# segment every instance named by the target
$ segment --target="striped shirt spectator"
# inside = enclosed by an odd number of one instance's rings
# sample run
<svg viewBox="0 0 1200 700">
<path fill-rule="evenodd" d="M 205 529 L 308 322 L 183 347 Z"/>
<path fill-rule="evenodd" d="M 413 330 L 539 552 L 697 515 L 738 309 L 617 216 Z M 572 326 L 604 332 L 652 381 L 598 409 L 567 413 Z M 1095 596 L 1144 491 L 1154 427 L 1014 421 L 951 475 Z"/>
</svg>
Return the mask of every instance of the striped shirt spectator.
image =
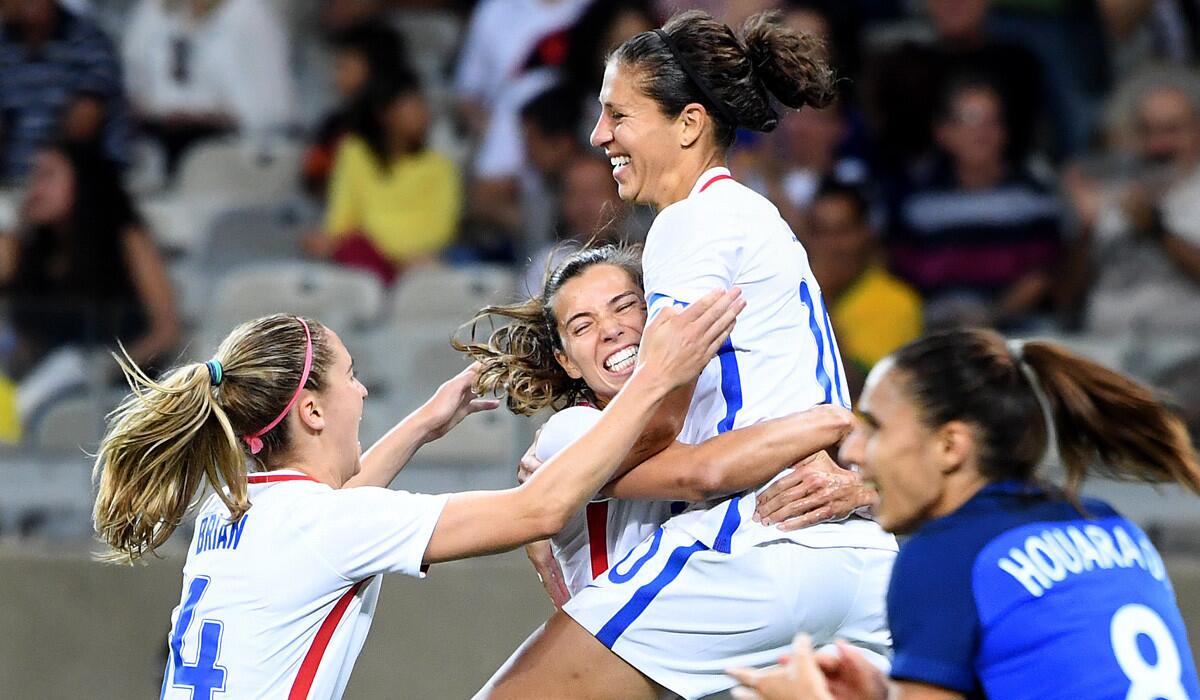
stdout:
<svg viewBox="0 0 1200 700">
<path fill-rule="evenodd" d="M 128 114 L 122 86 L 121 67 L 112 43 L 94 24 L 52 0 L 33 0 L 5 15 L 0 32 L 0 182 L 18 183 L 25 177 L 37 147 L 59 138 L 100 143 L 109 158 L 124 163 L 129 134 Z"/>
<path fill-rule="evenodd" d="M 945 112 L 936 127 L 938 142 L 946 156 L 946 167 L 934 169 L 894 205 L 891 235 L 888 245 L 892 269 L 919 289 L 926 302 L 926 323 L 931 326 L 947 324 L 992 325 L 1013 328 L 1027 324 L 1044 306 L 1052 283 L 1052 274 L 1062 255 L 1060 202 L 1054 192 L 1025 169 L 1010 164 L 1004 157 L 1007 135 L 1003 123 L 1003 106 L 995 89 L 983 84 L 964 84 L 948 97 Z"/>
</svg>

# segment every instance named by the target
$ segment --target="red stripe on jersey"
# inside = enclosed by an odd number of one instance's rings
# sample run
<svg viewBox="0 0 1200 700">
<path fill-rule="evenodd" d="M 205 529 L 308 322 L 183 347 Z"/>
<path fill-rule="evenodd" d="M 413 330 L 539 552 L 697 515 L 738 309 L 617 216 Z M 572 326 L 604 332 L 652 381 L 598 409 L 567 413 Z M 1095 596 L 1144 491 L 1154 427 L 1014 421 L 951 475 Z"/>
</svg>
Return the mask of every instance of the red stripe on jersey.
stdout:
<svg viewBox="0 0 1200 700">
<path fill-rule="evenodd" d="M 309 650 L 304 659 L 288 696 L 288 700 L 306 700 L 310 691 L 323 656 L 336 629 L 355 595 L 371 579 L 369 578 L 353 585 L 337 602 L 320 626 Z"/>
<path fill-rule="evenodd" d="M 716 182 L 723 180 L 733 180 L 732 176 L 727 174 L 720 174 L 713 177 L 706 182 L 700 187 L 699 192 L 703 192 L 710 186 Z"/>
<path fill-rule="evenodd" d="M 283 474 L 251 474 L 246 477 L 249 484 L 269 483 L 291 481 L 311 481 L 315 482 L 317 480 L 307 475 Z"/>
<path fill-rule="evenodd" d="M 591 565 L 592 578 L 596 578 L 608 569 L 607 534 L 608 501 L 589 503 L 586 507 L 586 515 Z"/>
</svg>

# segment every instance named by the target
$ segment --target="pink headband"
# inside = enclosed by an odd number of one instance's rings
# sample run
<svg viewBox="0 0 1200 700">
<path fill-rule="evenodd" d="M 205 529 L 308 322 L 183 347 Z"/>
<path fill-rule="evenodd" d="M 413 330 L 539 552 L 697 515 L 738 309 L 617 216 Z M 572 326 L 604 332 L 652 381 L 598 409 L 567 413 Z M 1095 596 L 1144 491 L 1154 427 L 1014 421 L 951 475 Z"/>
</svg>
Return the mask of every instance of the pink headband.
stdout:
<svg viewBox="0 0 1200 700">
<path fill-rule="evenodd" d="M 296 317 L 304 329 L 306 338 L 305 359 L 298 387 L 288 403 L 280 414 L 265 427 L 251 435 L 242 436 L 247 444 L 252 455 L 257 455 L 263 448 L 261 437 L 278 425 L 288 414 L 298 400 L 307 382 L 312 365 L 313 351 L 312 341 L 309 326 L 303 318 Z"/>
</svg>

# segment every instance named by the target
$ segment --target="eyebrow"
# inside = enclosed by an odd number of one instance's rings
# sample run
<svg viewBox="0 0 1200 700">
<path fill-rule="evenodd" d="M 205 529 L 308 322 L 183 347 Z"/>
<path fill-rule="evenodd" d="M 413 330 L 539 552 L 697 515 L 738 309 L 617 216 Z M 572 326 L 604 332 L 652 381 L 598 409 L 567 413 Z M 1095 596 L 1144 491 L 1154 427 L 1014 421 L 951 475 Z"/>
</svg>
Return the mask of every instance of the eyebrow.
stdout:
<svg viewBox="0 0 1200 700">
<path fill-rule="evenodd" d="M 880 424 L 876 417 L 864 410 L 855 409 L 853 412 L 859 419 L 874 428 L 878 428 Z"/>
<path fill-rule="evenodd" d="M 626 297 L 629 296 L 633 296 L 636 298 L 637 294 L 633 291 L 627 291 L 617 295 L 610 300 L 609 304 L 613 305 L 618 303 Z"/>
</svg>

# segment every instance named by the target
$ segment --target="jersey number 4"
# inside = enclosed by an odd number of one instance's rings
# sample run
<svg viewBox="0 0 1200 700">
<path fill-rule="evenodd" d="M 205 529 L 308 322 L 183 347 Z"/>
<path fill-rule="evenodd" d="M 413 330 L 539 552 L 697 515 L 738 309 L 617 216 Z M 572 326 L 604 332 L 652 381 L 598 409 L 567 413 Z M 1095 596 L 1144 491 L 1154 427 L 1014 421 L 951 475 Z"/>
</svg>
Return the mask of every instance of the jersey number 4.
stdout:
<svg viewBox="0 0 1200 700">
<path fill-rule="evenodd" d="M 196 607 L 212 581 L 207 576 L 195 577 L 186 588 L 187 592 L 169 642 L 170 657 L 161 695 L 165 696 L 168 687 L 191 689 L 193 700 L 212 700 L 213 693 L 225 691 L 227 669 L 216 664 L 220 651 L 223 623 L 217 620 L 205 619 L 200 623 L 198 652 L 194 663 L 185 663 L 182 654 L 183 639 L 193 624 Z"/>
</svg>

